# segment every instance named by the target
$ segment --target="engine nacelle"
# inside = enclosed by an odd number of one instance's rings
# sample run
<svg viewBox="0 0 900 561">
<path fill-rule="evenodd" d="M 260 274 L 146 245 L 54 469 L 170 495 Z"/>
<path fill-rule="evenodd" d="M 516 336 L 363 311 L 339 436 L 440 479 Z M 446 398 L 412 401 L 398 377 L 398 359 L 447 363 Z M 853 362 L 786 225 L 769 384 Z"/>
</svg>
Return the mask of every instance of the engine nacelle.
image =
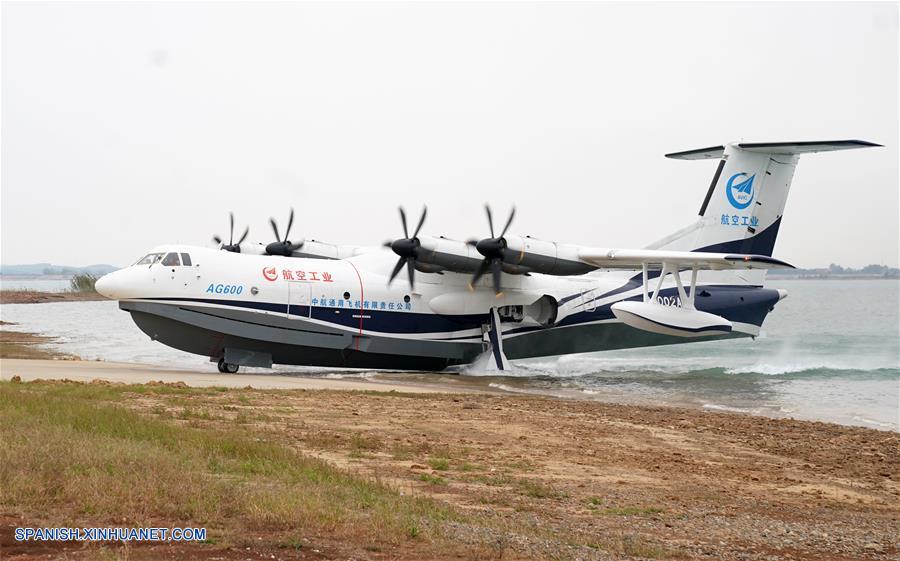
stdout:
<svg viewBox="0 0 900 561">
<path fill-rule="evenodd" d="M 532 237 L 506 236 L 507 247 L 504 251 L 504 261 L 521 268 L 528 272 L 562 276 L 579 275 L 595 270 L 595 266 L 585 263 L 578 258 L 578 246 L 541 240 Z"/>
<path fill-rule="evenodd" d="M 306 240 L 300 239 L 292 242 L 302 244 L 299 249 L 292 252 L 290 256 L 300 258 L 343 259 L 373 250 L 361 246 L 339 245 L 325 243 L 314 240 Z M 261 243 L 257 244 L 242 246 L 242 252 L 246 254 L 266 255 L 266 245 Z"/>
<path fill-rule="evenodd" d="M 611 310 L 618 320 L 634 328 L 650 332 L 681 337 L 698 337 L 727 334 L 732 331 L 732 323 L 723 317 L 694 309 L 674 306 L 667 306 L 652 302 L 622 301 L 612 305 Z"/>
<path fill-rule="evenodd" d="M 416 260 L 417 266 L 424 265 L 433 269 L 426 272 L 435 272 L 439 270 L 446 270 L 461 273 L 474 273 L 482 263 L 483 257 L 474 247 L 464 242 L 441 237 L 420 237 L 420 246 Z"/>
<path fill-rule="evenodd" d="M 507 246 L 504 250 L 504 271 L 511 274 L 521 274 L 531 272 L 559 276 L 582 275 L 597 268 L 578 259 L 578 246 L 544 241 L 529 237 L 505 236 Z M 480 266 L 484 258 L 473 246 L 461 241 L 438 237 L 423 237 L 416 262 L 446 270 L 462 273 L 474 273 Z"/>
</svg>

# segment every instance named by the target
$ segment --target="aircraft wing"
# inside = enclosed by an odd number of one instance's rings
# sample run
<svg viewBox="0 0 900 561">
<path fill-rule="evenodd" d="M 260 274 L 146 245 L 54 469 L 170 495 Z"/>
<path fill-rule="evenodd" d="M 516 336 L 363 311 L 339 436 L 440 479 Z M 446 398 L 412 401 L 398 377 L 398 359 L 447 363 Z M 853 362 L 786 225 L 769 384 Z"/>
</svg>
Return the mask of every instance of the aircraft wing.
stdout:
<svg viewBox="0 0 900 561">
<path fill-rule="evenodd" d="M 664 264 L 681 268 L 693 268 L 715 270 L 794 268 L 788 263 L 763 255 L 724 253 L 716 253 L 638 249 L 583 248 L 578 250 L 578 258 L 584 262 L 602 269 L 640 269 L 647 263 L 649 270 L 661 270 Z"/>
</svg>

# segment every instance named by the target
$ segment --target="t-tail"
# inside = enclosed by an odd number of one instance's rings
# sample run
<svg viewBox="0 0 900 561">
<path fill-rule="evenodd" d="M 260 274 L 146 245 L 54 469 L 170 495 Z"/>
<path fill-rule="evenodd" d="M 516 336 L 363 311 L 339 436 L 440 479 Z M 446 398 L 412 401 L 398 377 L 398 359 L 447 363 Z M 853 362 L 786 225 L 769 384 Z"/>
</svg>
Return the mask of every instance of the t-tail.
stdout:
<svg viewBox="0 0 900 561">
<path fill-rule="evenodd" d="M 736 143 L 666 154 L 668 158 L 688 160 L 718 160 L 717 168 L 699 211 L 699 218 L 694 224 L 652 244 L 652 249 L 749 254 L 772 256 L 796 165 L 801 154 L 881 146 L 870 142 L 858 140 L 838 140 L 833 141 L 778 142 L 770 143 Z"/>
</svg>

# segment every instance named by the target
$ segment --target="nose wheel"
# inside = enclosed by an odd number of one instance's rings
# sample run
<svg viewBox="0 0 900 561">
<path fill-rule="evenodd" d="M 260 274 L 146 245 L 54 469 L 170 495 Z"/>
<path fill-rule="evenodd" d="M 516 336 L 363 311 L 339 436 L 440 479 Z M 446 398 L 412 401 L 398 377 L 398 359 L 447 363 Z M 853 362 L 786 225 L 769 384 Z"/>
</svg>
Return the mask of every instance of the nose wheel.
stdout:
<svg viewBox="0 0 900 561">
<path fill-rule="evenodd" d="M 218 362 L 218 368 L 219 372 L 224 373 L 233 374 L 237 373 L 239 369 L 239 365 L 225 362 L 224 358 L 220 358 Z"/>
</svg>

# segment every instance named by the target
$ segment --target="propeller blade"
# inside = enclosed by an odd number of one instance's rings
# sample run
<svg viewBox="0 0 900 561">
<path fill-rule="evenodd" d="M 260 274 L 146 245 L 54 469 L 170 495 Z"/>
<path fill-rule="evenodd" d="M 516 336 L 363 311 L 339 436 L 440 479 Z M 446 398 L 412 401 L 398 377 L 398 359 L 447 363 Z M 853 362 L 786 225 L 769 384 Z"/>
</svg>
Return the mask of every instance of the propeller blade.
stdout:
<svg viewBox="0 0 900 561">
<path fill-rule="evenodd" d="M 427 206 L 423 206 L 422 216 L 421 214 L 420 220 L 414 232 L 412 238 L 416 238 L 425 220 L 427 213 Z"/>
<path fill-rule="evenodd" d="M 388 248 L 392 248 L 393 240 L 388 240 L 383 243 L 383 246 Z"/>
<path fill-rule="evenodd" d="M 287 242 L 289 237 L 289 233 L 291 229 L 294 218 L 294 210 L 292 207 L 290 210 L 289 218 L 286 231 L 285 233 L 284 242 Z"/>
<path fill-rule="evenodd" d="M 229 212 L 230 220 L 230 232 L 229 245 L 233 245 L 234 220 L 234 216 L 233 212 Z"/>
<path fill-rule="evenodd" d="M 237 243 L 237 245 L 239 245 L 244 242 L 248 235 L 249 231 L 249 226 L 247 226 L 244 232 L 240 238 Z"/>
<path fill-rule="evenodd" d="M 394 279 L 403 267 L 406 258 L 400 257 L 397 262 L 389 278 L 388 286 L 390 285 Z"/>
<path fill-rule="evenodd" d="M 494 233 L 492 217 L 492 213 L 490 209 L 489 205 L 485 204 L 485 208 L 488 220 L 491 237 L 491 238 L 495 238 Z"/>
<path fill-rule="evenodd" d="M 215 235 L 212 239 L 217 244 L 222 244 L 222 240 L 219 236 Z"/>
<path fill-rule="evenodd" d="M 513 206 L 510 213 L 508 220 L 499 237 L 502 239 L 510 226 L 513 220 L 516 211 L 515 206 Z"/>
<path fill-rule="evenodd" d="M 406 260 L 407 269 L 409 280 L 410 285 L 410 289 L 414 288 L 415 263 L 415 259 L 409 256 Z"/>
<path fill-rule="evenodd" d="M 501 285 L 502 273 L 502 259 L 496 258 L 492 259 L 490 267 L 493 277 L 493 282 L 496 296 L 500 296 L 502 293 Z"/>
<path fill-rule="evenodd" d="M 276 221 L 275 222 L 274 218 L 270 218 L 269 221 L 274 232 L 276 240 L 279 241 L 281 240 Z"/>
<path fill-rule="evenodd" d="M 474 289 L 475 286 L 482 276 L 488 271 L 489 267 L 489 259 L 484 259 L 478 269 L 473 276 L 473 277 L 469 284 L 470 289 Z"/>
<path fill-rule="evenodd" d="M 470 239 L 465 242 L 465 243 L 470 246 L 477 246 L 477 244 L 479 240 L 475 239 Z"/>
<path fill-rule="evenodd" d="M 407 221 L 405 211 L 402 206 L 399 206 L 399 212 L 401 217 L 402 227 L 403 225 L 404 238 L 409 238 L 407 227 Z"/>
</svg>

